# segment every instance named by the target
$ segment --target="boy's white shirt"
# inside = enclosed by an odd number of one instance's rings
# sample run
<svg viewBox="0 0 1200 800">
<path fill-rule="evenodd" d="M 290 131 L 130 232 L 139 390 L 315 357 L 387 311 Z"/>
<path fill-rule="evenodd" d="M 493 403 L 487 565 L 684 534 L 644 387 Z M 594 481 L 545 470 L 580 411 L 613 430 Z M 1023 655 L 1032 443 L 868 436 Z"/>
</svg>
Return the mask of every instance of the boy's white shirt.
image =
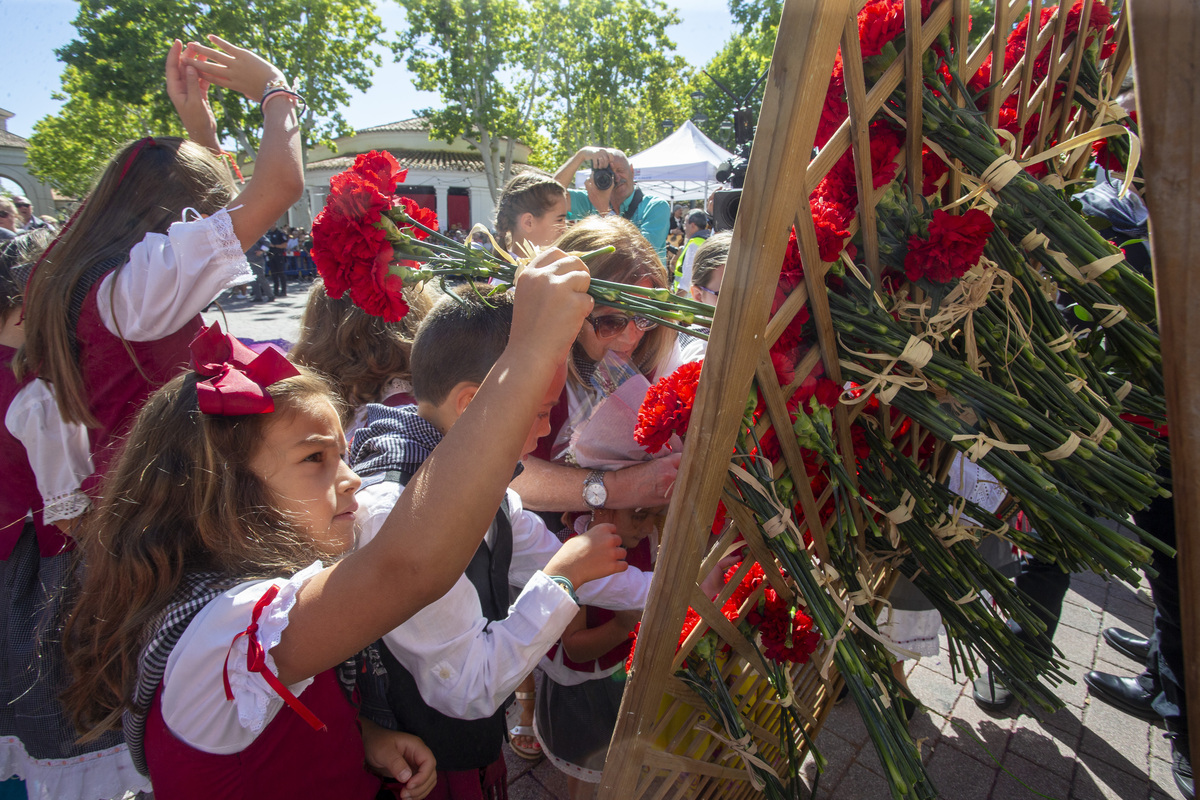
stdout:
<svg viewBox="0 0 1200 800">
<path fill-rule="evenodd" d="M 445 715 L 466 720 L 491 717 L 555 642 L 579 610 L 564 590 L 541 571 L 561 545 L 537 514 L 523 509 L 519 496 L 511 489 L 507 492 L 513 533 L 513 552 L 509 575 L 510 584 L 524 587 L 509 609 L 508 618 L 489 623 L 483 614 L 476 590 L 464 574 L 447 593 L 382 638 L 390 651 L 412 675 L 426 703 Z M 632 568 L 621 573 L 585 584 L 577 590 L 581 603 L 622 610 L 643 608 L 652 575 Z M 367 477 L 357 494 L 360 510 L 360 547 L 374 538 L 404 489 L 400 484 L 377 475 Z M 484 540 L 490 548 L 495 532 L 490 528 Z"/>
</svg>

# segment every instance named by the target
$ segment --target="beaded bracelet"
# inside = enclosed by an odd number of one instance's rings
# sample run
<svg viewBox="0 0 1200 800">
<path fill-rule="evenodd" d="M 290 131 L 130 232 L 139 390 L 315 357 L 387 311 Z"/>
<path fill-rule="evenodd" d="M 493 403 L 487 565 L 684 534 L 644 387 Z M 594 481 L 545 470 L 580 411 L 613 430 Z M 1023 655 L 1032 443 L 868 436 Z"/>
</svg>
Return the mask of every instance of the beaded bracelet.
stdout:
<svg viewBox="0 0 1200 800">
<path fill-rule="evenodd" d="M 572 601 L 578 606 L 580 602 L 572 583 L 567 577 L 556 575 L 548 575 L 549 579 L 563 588 L 567 593 Z"/>
</svg>

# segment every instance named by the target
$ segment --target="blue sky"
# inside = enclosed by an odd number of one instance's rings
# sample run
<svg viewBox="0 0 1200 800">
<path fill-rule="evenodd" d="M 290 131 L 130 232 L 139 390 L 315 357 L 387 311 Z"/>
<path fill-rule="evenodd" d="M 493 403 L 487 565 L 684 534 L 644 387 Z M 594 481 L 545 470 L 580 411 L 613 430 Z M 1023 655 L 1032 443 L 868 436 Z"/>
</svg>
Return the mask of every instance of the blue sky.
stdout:
<svg viewBox="0 0 1200 800">
<path fill-rule="evenodd" d="M 16 115 L 8 121 L 8 130 L 27 138 L 37 120 L 56 111 L 60 104 L 50 97 L 58 89 L 62 65 L 54 57 L 54 49 L 73 39 L 74 31 L 71 22 L 76 14 L 76 3 L 69 0 L 0 0 L 0 19 L 4 20 L 4 43 L 0 50 L 0 73 L 6 77 L 0 84 L 0 106 Z M 415 91 L 411 86 L 411 76 L 402 65 L 392 63 L 388 54 L 382 68 L 377 71 L 372 90 L 354 96 L 344 113 L 353 127 L 365 127 L 410 117 L 413 110 L 438 104 L 436 94 Z M 680 53 L 693 66 L 702 66 L 716 53 L 733 31 L 726 0 L 666 0 L 668 5 L 677 8 L 684 22 L 668 30 Z M 387 0 L 379 4 L 379 11 L 389 29 L 395 30 L 402 22 L 403 16 L 397 3 Z"/>
</svg>

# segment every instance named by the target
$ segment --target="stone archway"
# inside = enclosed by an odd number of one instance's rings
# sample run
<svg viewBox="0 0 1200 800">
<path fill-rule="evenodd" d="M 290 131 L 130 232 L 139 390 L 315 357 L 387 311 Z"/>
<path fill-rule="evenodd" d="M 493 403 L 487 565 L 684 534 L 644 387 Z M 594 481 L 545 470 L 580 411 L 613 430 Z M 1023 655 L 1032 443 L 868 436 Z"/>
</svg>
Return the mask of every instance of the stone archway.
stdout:
<svg viewBox="0 0 1200 800">
<path fill-rule="evenodd" d="M 26 152 L 28 145 L 27 140 L 8 131 L 6 125 L 7 119 L 13 114 L 0 108 L 0 177 L 7 179 L 20 186 L 23 194 L 29 198 L 37 215 L 55 214 L 55 207 L 51 187 L 37 179 L 31 174 L 27 166 Z"/>
</svg>

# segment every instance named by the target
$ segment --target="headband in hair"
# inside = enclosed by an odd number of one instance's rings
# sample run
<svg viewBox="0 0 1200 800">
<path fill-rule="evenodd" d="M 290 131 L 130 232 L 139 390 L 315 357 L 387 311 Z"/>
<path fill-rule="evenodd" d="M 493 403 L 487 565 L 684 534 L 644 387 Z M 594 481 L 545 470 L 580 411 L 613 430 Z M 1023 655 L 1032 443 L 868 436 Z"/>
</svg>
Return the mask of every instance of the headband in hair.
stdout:
<svg viewBox="0 0 1200 800">
<path fill-rule="evenodd" d="M 152 137 L 144 137 L 136 142 L 125 162 L 118 180 L 118 186 L 123 180 L 136 158 L 143 149 L 148 146 L 157 146 L 157 141 Z"/>
<path fill-rule="evenodd" d="M 193 369 L 201 379 L 196 386 L 200 412 L 211 415 L 230 416 L 266 413 L 274 411 L 274 402 L 266 387 L 284 379 L 301 375 L 300 371 L 277 349 L 269 347 L 259 355 L 231 335 L 223 333 L 218 322 L 204 329 L 193 339 L 190 345 Z"/>
</svg>

